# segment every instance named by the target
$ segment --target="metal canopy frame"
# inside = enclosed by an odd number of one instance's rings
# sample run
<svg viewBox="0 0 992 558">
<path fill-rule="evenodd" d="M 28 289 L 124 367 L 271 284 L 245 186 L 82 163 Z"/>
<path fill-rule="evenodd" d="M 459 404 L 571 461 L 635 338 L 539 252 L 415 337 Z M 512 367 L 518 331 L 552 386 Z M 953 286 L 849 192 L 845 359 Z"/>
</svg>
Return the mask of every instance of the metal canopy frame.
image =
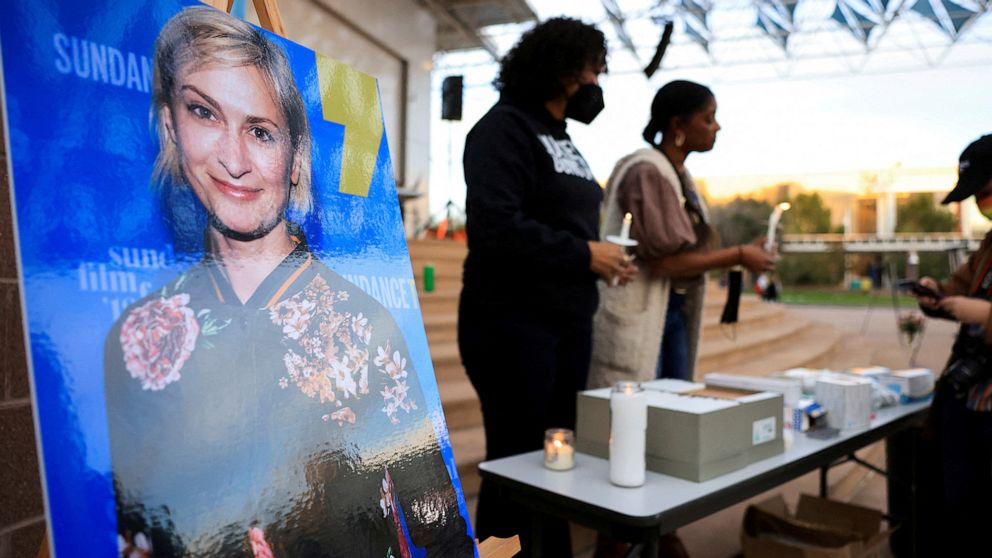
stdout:
<svg viewBox="0 0 992 558">
<path fill-rule="evenodd" d="M 537 16 L 526 0 L 418 0 L 434 14 L 438 22 L 437 33 L 437 50 L 448 51 L 481 48 L 488 52 L 493 59 L 498 59 L 499 54 L 491 39 L 481 33 L 481 29 L 489 26 L 533 22 L 537 22 Z"/>
</svg>

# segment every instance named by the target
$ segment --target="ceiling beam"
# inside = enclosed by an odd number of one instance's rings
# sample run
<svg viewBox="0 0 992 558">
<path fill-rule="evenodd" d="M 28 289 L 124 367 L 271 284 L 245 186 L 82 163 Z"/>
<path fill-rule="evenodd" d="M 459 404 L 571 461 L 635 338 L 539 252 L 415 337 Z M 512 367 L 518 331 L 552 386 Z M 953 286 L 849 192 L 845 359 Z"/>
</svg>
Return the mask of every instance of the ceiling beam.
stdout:
<svg viewBox="0 0 992 558">
<path fill-rule="evenodd" d="M 453 28 L 460 34 L 471 42 L 479 44 L 483 49 L 487 51 L 494 60 L 499 60 L 499 55 L 495 47 L 489 39 L 483 36 L 475 29 L 459 18 L 457 16 L 450 7 L 438 0 L 422 0 L 434 14 L 437 18 Z"/>
</svg>

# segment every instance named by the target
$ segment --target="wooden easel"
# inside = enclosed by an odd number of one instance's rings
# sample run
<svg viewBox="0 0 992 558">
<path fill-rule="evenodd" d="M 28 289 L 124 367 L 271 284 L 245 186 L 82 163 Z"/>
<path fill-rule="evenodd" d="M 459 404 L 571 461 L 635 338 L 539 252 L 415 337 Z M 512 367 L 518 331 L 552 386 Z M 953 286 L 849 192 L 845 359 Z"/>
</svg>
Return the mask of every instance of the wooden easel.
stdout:
<svg viewBox="0 0 992 558">
<path fill-rule="evenodd" d="M 259 19 L 260 26 L 282 37 L 286 37 L 285 29 L 277 3 L 277 0 L 252 0 Z M 202 2 L 220 10 L 230 13 L 235 0 L 201 0 Z"/>
<path fill-rule="evenodd" d="M 521 547 L 518 535 L 506 539 L 491 537 L 480 543 L 476 542 L 480 558 L 511 558 L 519 553 Z M 257 14 L 262 27 L 282 37 L 286 37 L 285 27 L 278 7 L 277 0 L 252 0 Z M 201 2 L 230 14 L 235 0 L 201 0 Z M 47 532 L 38 551 L 38 558 L 50 558 Z"/>
</svg>

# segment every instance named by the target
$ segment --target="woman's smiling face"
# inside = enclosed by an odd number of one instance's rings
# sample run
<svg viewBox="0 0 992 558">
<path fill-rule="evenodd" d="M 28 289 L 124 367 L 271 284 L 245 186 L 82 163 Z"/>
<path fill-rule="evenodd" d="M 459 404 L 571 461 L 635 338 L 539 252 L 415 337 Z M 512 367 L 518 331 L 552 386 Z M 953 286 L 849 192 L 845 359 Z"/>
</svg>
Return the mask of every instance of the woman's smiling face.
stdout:
<svg viewBox="0 0 992 558">
<path fill-rule="evenodd" d="M 289 199 L 290 185 L 299 182 L 299 158 L 294 154 L 287 121 L 278 103 L 274 89 L 264 74 L 255 65 L 233 67 L 213 65 L 181 70 L 177 78 L 172 104 L 164 110 L 170 138 L 177 143 L 183 174 L 210 216 L 212 226 L 227 236 L 240 240 L 252 240 L 265 236 L 282 221 Z"/>
</svg>

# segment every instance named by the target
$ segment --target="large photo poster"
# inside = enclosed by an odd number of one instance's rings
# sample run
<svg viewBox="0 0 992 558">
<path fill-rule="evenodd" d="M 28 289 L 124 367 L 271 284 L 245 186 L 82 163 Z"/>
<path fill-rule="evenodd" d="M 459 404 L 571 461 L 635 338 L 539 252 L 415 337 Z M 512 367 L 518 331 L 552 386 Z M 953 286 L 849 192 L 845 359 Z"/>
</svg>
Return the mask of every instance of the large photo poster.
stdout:
<svg viewBox="0 0 992 558">
<path fill-rule="evenodd" d="M 23 299 L 51 543 L 58 558 L 128 556 L 369 557 L 475 556 L 472 535 L 443 417 L 406 247 L 375 78 L 193 0 L 37 1 L 0 4 L 3 101 Z"/>
</svg>

